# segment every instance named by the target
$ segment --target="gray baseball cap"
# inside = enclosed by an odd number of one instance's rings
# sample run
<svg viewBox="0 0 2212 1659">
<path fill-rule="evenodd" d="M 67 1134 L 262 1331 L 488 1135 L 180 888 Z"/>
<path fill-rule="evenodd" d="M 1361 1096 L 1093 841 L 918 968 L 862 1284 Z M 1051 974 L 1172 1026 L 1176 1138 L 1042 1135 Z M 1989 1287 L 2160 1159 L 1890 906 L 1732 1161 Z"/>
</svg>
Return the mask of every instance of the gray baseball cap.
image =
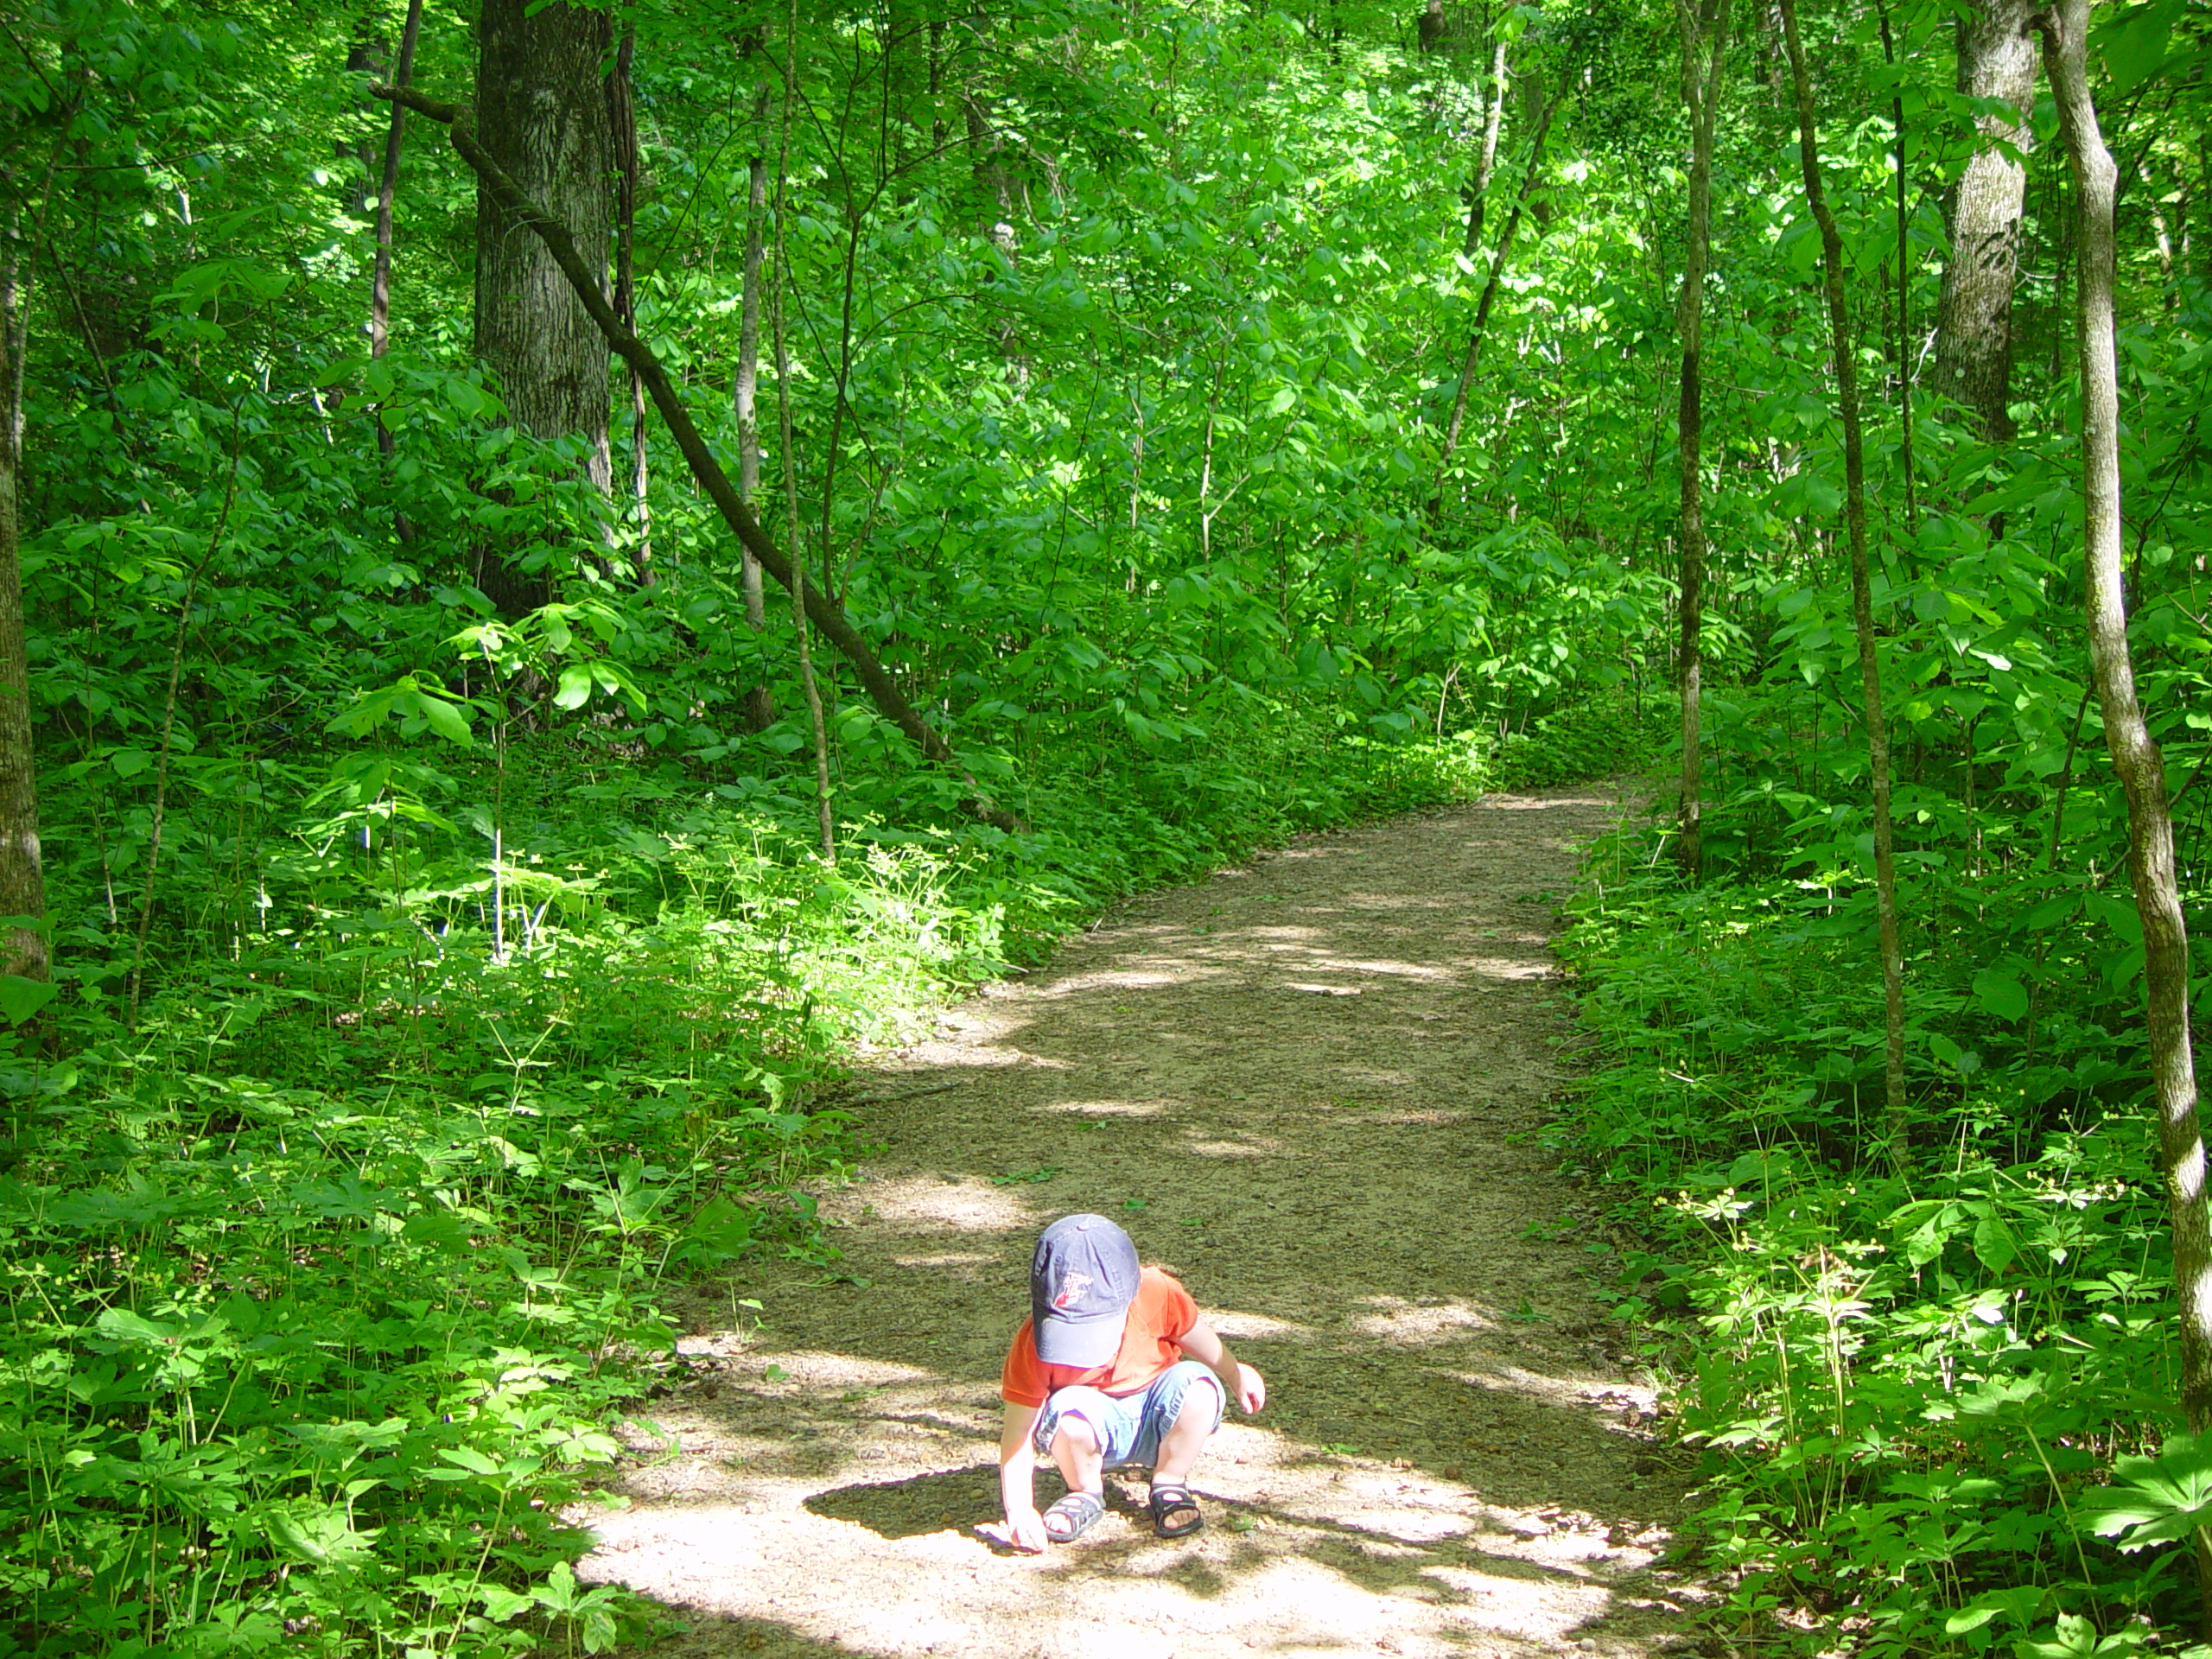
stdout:
<svg viewBox="0 0 2212 1659">
<path fill-rule="evenodd" d="M 1103 1216 L 1084 1213 L 1067 1216 L 1050 1224 L 1039 1237 L 1033 1260 L 1031 1283 L 1033 1337 L 1039 1358 L 1046 1363 L 1089 1369 L 1109 1363 L 1120 1347 L 1128 1307 L 1137 1294 L 1141 1271 L 1135 1247 L 1125 1230 Z"/>
</svg>

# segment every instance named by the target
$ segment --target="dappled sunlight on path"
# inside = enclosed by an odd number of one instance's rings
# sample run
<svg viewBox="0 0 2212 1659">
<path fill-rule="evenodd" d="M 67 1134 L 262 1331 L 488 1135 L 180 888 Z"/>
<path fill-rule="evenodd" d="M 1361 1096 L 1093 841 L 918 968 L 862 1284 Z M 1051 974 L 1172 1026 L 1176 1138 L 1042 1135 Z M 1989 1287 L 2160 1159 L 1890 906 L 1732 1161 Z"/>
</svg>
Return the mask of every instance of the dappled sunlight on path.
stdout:
<svg viewBox="0 0 2212 1659">
<path fill-rule="evenodd" d="M 851 1655 L 1088 1656 L 1646 1654 L 1697 1640 L 1696 1592 L 1656 1565 L 1681 1496 L 1644 1429 L 1654 1400 L 1581 1275 L 1610 1255 L 1539 1147 L 1571 1028 L 1545 943 L 1575 851 L 1620 809 L 1587 791 L 1498 800 L 1306 841 L 1195 886 L 1143 898 L 1029 977 L 999 985 L 874 1069 L 864 1121 L 885 1142 L 861 1185 L 824 1198 L 844 1257 L 838 1269 L 759 1268 L 686 1306 L 688 1382 L 655 1409 L 665 1440 L 640 1436 L 623 1485 L 634 1507 L 593 1520 L 602 1541 L 585 1574 L 632 1584 L 697 1616 L 667 1652 Z M 1173 1268 L 1272 1385 L 1269 1410 L 1226 1427 L 1195 1472 L 1209 1525 L 1195 1540 L 1161 1543 L 1143 1522 L 1141 1476 L 1115 1484 L 1109 1517 L 1079 1543 L 1033 1560 L 997 1555 L 971 1529 L 995 1516 L 996 1368 L 1024 1306 L 1027 1250 L 1044 1221 L 1084 1208 L 1121 1218 L 1147 1257 Z"/>
</svg>

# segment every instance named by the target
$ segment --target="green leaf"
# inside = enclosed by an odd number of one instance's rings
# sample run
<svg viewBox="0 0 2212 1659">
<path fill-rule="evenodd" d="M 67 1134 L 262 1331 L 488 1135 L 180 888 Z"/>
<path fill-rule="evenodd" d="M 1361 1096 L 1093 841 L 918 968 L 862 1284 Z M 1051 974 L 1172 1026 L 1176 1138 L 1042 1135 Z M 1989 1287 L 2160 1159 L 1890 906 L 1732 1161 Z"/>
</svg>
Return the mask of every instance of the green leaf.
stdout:
<svg viewBox="0 0 2212 1659">
<path fill-rule="evenodd" d="M 2072 916 L 2080 902 L 2076 894 L 2067 893 L 2044 899 L 2031 909 L 2024 919 L 2024 925 L 2031 931 L 2044 931 Z"/>
<path fill-rule="evenodd" d="M 2122 1552 L 2132 1552 L 2152 1544 L 2187 1539 L 2199 1527 L 2212 1523 L 2212 1437 L 2185 1433 L 2168 1439 L 2158 1458 L 2123 1457 L 2114 1464 L 2115 1485 L 2085 1495 L 2079 1506 L 2096 1536 L 2116 1539 Z"/>
<path fill-rule="evenodd" d="M 461 1252 L 468 1249 L 469 1234 L 467 1224 L 457 1216 L 448 1211 L 429 1210 L 419 1212 L 409 1218 L 401 1230 L 404 1237 L 449 1251 Z"/>
<path fill-rule="evenodd" d="M 439 1455 L 448 1462 L 476 1474 L 489 1476 L 498 1473 L 498 1465 L 484 1453 L 468 1446 L 439 1448 Z"/>
<path fill-rule="evenodd" d="M 479 1586 L 477 1592 L 484 1606 L 486 1616 L 496 1624 L 507 1623 L 536 1605 L 535 1598 L 496 1585 Z"/>
<path fill-rule="evenodd" d="M 95 1321 L 95 1328 L 104 1334 L 119 1340 L 156 1345 L 164 1344 L 181 1334 L 184 1327 L 175 1324 L 151 1321 L 127 1309 L 110 1308 L 103 1312 Z"/>
<path fill-rule="evenodd" d="M 1975 1002 L 1984 1010 L 2008 1021 L 2017 1021 L 2027 1013 L 2030 999 L 2028 992 L 2017 979 L 1995 969 L 1984 969 L 1976 973 L 1973 982 L 1973 993 Z"/>
<path fill-rule="evenodd" d="M 419 709 L 425 721 L 431 729 L 445 739 L 464 747 L 473 746 L 474 737 L 461 704 L 424 690 L 419 693 Z"/>
<path fill-rule="evenodd" d="M 0 975 L 0 1017 L 4 1017 L 10 1025 L 20 1025 L 35 1015 L 60 993 L 60 986 L 53 982 L 16 975 Z"/>
<path fill-rule="evenodd" d="M 2126 94 L 2158 73 L 2164 68 L 2171 27 L 2181 7 L 2175 0 L 2155 0 L 2127 9 L 2094 33 L 2115 92 Z"/>
<path fill-rule="evenodd" d="M 1972 1246 L 1978 1259 L 1993 1272 L 2000 1273 L 2017 1258 L 2018 1251 L 2010 1230 L 1998 1216 L 1992 1212 L 1980 1217 L 1972 1236 Z"/>
<path fill-rule="evenodd" d="M 571 664 L 562 670 L 554 702 L 561 709 L 573 710 L 582 708 L 590 698 L 594 679 L 588 664 Z"/>
<path fill-rule="evenodd" d="M 355 1530 L 344 1510 L 330 1506 L 302 1515 L 279 1509 L 266 1513 L 265 1521 L 270 1535 L 282 1549 L 296 1559 L 321 1566 L 352 1564 L 371 1550 L 378 1534 L 377 1530 Z"/>
</svg>

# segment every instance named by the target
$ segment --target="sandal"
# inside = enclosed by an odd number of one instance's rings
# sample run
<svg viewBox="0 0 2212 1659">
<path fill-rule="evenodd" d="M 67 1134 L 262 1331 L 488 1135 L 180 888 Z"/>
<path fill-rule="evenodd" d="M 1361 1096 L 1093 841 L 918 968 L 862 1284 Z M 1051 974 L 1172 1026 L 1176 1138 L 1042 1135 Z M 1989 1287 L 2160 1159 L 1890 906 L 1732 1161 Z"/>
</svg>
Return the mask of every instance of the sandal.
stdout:
<svg viewBox="0 0 2212 1659">
<path fill-rule="evenodd" d="M 1057 1544 L 1072 1542 L 1107 1513 L 1103 1495 L 1084 1491 L 1071 1491 L 1054 1502 L 1044 1513 L 1043 1521 L 1047 1537 Z"/>
<path fill-rule="evenodd" d="M 1182 1538 L 1199 1530 L 1204 1525 L 1204 1516 L 1188 1486 L 1177 1483 L 1155 1483 L 1150 1487 L 1148 1504 L 1155 1535 L 1164 1539 Z"/>
</svg>

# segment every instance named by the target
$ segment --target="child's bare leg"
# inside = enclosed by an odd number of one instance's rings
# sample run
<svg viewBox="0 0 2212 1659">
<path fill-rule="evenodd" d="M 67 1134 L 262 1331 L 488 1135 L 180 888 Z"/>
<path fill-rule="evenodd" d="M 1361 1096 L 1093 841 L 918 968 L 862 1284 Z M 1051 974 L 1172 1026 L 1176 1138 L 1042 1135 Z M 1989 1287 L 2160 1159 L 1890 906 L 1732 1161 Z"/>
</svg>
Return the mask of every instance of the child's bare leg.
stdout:
<svg viewBox="0 0 2212 1659">
<path fill-rule="evenodd" d="M 1219 1416 L 1219 1386 L 1211 1376 L 1195 1380 L 1184 1395 L 1175 1422 L 1161 1439 L 1152 1478 L 1155 1484 L 1179 1485 L 1184 1483 L 1215 1427 Z"/>
<path fill-rule="evenodd" d="M 1092 1426 L 1080 1416 L 1063 1415 L 1058 1423 L 1050 1447 L 1052 1458 L 1071 1491 L 1103 1494 L 1103 1453 Z"/>
</svg>

